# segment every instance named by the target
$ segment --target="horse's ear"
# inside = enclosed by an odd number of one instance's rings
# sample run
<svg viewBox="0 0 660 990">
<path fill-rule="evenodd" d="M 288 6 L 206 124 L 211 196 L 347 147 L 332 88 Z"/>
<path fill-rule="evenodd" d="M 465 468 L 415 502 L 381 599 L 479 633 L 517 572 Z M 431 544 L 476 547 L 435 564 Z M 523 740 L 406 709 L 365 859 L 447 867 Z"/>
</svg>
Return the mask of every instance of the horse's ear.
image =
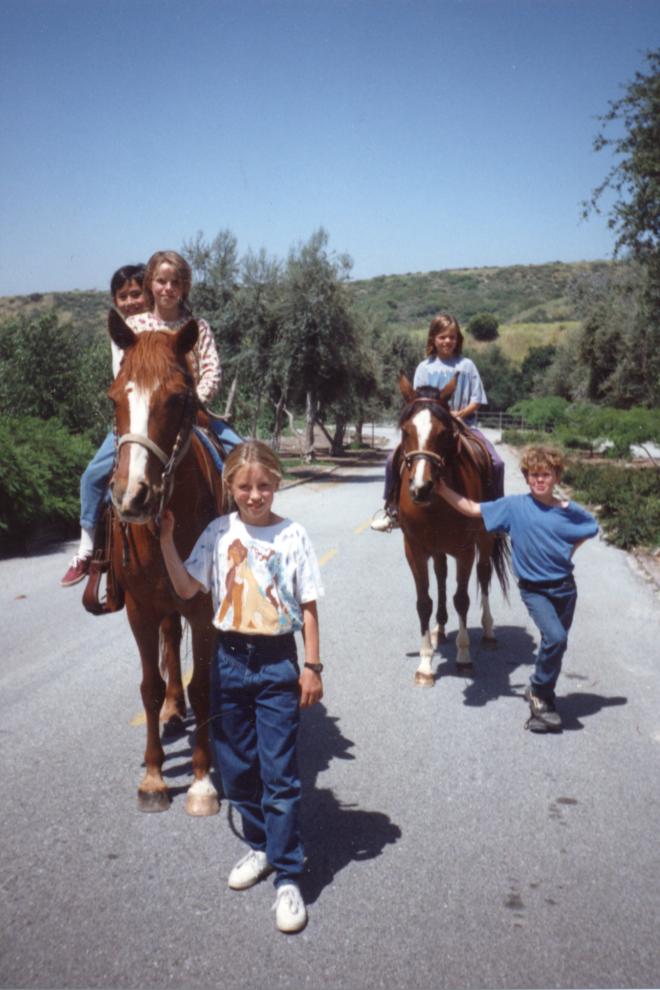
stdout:
<svg viewBox="0 0 660 990">
<path fill-rule="evenodd" d="M 188 353 L 194 346 L 198 339 L 199 331 L 197 322 L 191 318 L 177 333 L 177 349 L 182 355 Z"/>
<path fill-rule="evenodd" d="M 448 406 L 449 400 L 453 395 L 457 385 L 459 376 L 459 373 L 456 373 L 451 380 L 440 392 L 439 398 L 442 403 Z"/>
<path fill-rule="evenodd" d="M 402 396 L 408 403 L 412 402 L 415 397 L 415 391 L 409 380 L 402 370 L 399 375 L 399 386 Z"/>
<path fill-rule="evenodd" d="M 112 340 L 120 349 L 125 350 L 135 343 L 136 337 L 134 333 L 125 322 L 120 314 L 114 309 L 110 309 L 108 316 L 108 330 Z"/>
</svg>

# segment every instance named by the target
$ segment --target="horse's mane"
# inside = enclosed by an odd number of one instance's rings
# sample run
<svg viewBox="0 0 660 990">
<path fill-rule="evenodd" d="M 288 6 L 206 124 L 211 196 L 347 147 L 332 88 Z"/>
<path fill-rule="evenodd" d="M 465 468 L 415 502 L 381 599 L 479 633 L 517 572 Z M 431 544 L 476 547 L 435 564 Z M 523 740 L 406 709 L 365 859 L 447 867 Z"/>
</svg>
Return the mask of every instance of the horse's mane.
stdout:
<svg viewBox="0 0 660 990">
<path fill-rule="evenodd" d="M 149 388 L 158 383 L 162 383 L 173 378 L 179 372 L 185 379 L 186 373 L 191 374 L 187 358 L 185 367 L 181 365 L 170 342 L 172 334 L 167 331 L 150 331 L 136 335 L 136 341 L 134 345 L 126 349 L 121 369 L 139 387 Z"/>
</svg>

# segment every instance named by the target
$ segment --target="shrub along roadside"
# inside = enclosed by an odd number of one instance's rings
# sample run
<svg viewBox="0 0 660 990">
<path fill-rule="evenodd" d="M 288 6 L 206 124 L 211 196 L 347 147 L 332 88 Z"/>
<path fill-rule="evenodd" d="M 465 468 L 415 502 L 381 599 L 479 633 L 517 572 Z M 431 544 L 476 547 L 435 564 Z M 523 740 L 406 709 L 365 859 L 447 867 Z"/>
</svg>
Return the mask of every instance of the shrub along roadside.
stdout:
<svg viewBox="0 0 660 990">
<path fill-rule="evenodd" d="M 0 550 L 6 551 L 24 547 L 40 527 L 53 527 L 64 535 L 75 532 L 79 516 L 79 491 L 78 480 L 95 449 L 87 437 L 72 434 L 55 418 L 45 421 L 30 417 L 4 417 L 0 422 Z"/>
<path fill-rule="evenodd" d="M 626 551 L 636 547 L 653 550 L 660 545 L 660 470 L 657 466 L 643 467 L 626 464 L 595 463 L 587 459 L 569 458 L 563 480 L 572 490 L 572 497 L 594 508 L 608 542 Z M 510 431 L 503 431 L 502 440 L 509 445 L 518 447 L 528 444 L 556 444 L 563 447 L 559 431 L 553 435 L 531 431 Z"/>
</svg>

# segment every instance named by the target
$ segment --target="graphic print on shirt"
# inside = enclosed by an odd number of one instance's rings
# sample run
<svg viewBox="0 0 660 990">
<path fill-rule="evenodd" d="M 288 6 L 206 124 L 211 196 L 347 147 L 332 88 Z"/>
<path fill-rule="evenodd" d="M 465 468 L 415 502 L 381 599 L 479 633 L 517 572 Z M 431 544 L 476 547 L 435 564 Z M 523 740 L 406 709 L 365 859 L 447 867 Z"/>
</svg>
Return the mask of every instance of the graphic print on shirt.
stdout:
<svg viewBox="0 0 660 990">
<path fill-rule="evenodd" d="M 230 565 L 226 575 L 225 594 L 216 617 L 219 625 L 227 617 L 233 630 L 248 634 L 277 635 L 289 626 L 292 615 L 287 593 L 282 594 L 279 576 L 281 569 L 280 555 L 273 549 L 265 550 L 251 543 L 246 547 L 240 539 L 236 537 L 227 549 L 227 559 Z"/>
</svg>

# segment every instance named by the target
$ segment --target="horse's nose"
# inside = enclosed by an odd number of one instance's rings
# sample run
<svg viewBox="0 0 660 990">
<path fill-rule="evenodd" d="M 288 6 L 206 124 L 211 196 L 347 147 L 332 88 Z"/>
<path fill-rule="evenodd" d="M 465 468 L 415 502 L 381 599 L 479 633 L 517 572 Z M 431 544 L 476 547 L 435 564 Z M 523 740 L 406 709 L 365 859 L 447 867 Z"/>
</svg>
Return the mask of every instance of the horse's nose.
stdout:
<svg viewBox="0 0 660 990">
<path fill-rule="evenodd" d="M 433 486 L 433 482 L 429 479 L 419 484 L 411 480 L 409 487 L 410 493 L 413 501 L 417 503 L 422 502 L 428 502 L 430 498 Z"/>
</svg>

